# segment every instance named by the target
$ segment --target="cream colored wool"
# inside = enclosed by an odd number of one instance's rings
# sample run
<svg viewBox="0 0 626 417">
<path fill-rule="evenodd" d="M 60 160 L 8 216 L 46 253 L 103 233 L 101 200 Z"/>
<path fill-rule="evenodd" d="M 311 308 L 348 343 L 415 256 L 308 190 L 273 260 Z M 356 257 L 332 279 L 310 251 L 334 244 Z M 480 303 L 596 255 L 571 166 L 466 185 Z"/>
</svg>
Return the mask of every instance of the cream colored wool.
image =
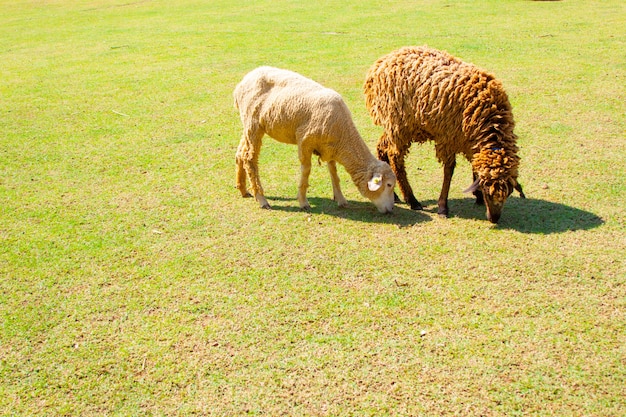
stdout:
<svg viewBox="0 0 626 417">
<path fill-rule="evenodd" d="M 511 106 L 501 83 L 492 75 L 458 59 L 446 52 L 424 47 L 404 47 L 378 59 L 368 71 L 364 87 L 367 108 L 375 124 L 382 126 L 384 131 L 377 145 L 378 158 L 389 163 L 396 175 L 400 190 L 406 202 L 414 209 L 422 208 L 415 197 L 407 179 L 404 160 L 413 142 L 421 143 L 431 140 L 435 142 L 435 151 L 439 160 L 444 166 L 444 180 L 438 203 L 439 215 L 448 215 L 448 194 L 457 154 L 463 154 L 472 164 L 475 182 L 468 190 L 474 191 L 478 203 L 486 202 L 488 219 L 495 223 L 499 220 L 504 202 L 515 188 L 524 196 L 517 181 L 519 160 Z"/>
<path fill-rule="evenodd" d="M 243 196 L 250 196 L 246 187 L 246 176 L 250 180 L 252 193 L 262 208 L 271 208 L 264 195 L 258 172 L 258 159 L 264 133 L 284 144 L 297 144 L 302 173 L 297 197 L 301 209 L 311 209 L 306 197 L 312 154 L 318 155 L 322 161 L 327 162 L 332 181 L 333 195 L 339 206 L 347 206 L 347 201 L 341 191 L 335 162 L 344 166 L 362 195 L 372 201 L 381 213 L 391 212 L 394 204 L 393 190 L 396 180 L 395 175 L 387 163 L 378 160 L 370 151 L 355 127 L 350 112 L 342 98 L 338 93 L 294 72 L 271 67 L 260 67 L 247 74 L 234 90 L 235 105 L 239 110 L 243 127 L 243 135 L 236 154 L 237 174 L 237 187 Z"/>
</svg>

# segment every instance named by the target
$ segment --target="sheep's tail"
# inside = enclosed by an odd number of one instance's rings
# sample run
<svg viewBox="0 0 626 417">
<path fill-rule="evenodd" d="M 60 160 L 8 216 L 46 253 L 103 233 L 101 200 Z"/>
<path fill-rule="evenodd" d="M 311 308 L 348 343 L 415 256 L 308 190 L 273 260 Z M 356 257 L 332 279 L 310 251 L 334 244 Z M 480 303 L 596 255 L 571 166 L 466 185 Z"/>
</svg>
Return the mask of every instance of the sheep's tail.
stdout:
<svg viewBox="0 0 626 417">
<path fill-rule="evenodd" d="M 238 83 L 233 91 L 233 101 L 234 107 L 238 110 L 240 110 L 241 100 L 243 95 L 245 77 L 244 76 L 244 80 Z"/>
<path fill-rule="evenodd" d="M 238 110 L 239 110 L 239 104 L 237 98 L 236 90 L 237 91 L 236 89 L 235 92 L 233 94 L 234 103 L 234 107 Z"/>
</svg>

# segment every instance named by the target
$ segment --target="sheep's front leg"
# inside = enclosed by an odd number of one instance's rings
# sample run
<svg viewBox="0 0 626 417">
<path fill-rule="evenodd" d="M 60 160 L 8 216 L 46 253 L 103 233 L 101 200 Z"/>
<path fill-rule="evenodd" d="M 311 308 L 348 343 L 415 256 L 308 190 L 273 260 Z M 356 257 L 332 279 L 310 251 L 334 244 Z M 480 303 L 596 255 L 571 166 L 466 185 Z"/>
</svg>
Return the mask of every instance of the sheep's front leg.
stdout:
<svg viewBox="0 0 626 417">
<path fill-rule="evenodd" d="M 444 174 L 443 183 L 441 191 L 438 202 L 438 215 L 442 217 L 447 217 L 449 213 L 448 204 L 448 197 L 450 188 L 451 180 L 455 168 L 456 162 L 455 155 L 444 162 Z"/>
<path fill-rule="evenodd" d="M 405 158 L 408 152 L 408 147 L 402 147 L 396 152 L 390 152 L 388 148 L 385 151 L 387 156 L 387 160 L 380 158 L 381 152 L 380 148 L 378 149 L 379 159 L 389 163 L 396 176 L 398 185 L 405 200 L 413 210 L 423 210 L 422 206 L 415 197 L 412 189 L 408 181 L 407 175 L 404 162 L 405 162 Z"/>
<path fill-rule="evenodd" d="M 249 197 L 252 195 L 247 191 L 246 184 L 246 174 L 251 183 L 252 193 L 262 209 L 269 209 L 270 205 L 265 198 L 258 171 L 258 162 L 262 140 L 264 133 L 261 129 L 245 129 L 236 154 L 236 162 L 237 166 L 236 173 L 236 185 L 243 197 Z"/>
<path fill-rule="evenodd" d="M 302 210 L 310 210 L 310 205 L 306 197 L 306 195 L 309 184 L 308 180 L 310 175 L 311 169 L 311 158 L 312 152 L 308 152 L 300 150 L 301 171 L 301 175 L 298 193 L 297 197 L 299 205 Z"/>
<path fill-rule="evenodd" d="M 379 160 L 390 164 L 388 150 L 389 145 L 386 139 L 386 134 L 385 136 L 384 132 L 377 144 L 377 157 Z M 394 190 L 394 202 L 399 203 L 402 201 Z M 395 169 L 394 172 L 395 175 Z"/>
<path fill-rule="evenodd" d="M 336 162 L 332 160 L 328 162 L 328 168 L 331 178 L 332 185 L 333 189 L 333 198 L 337 203 L 339 207 L 347 207 L 348 203 L 342 192 L 340 188 L 340 181 L 339 177 L 337 173 Z"/>
</svg>

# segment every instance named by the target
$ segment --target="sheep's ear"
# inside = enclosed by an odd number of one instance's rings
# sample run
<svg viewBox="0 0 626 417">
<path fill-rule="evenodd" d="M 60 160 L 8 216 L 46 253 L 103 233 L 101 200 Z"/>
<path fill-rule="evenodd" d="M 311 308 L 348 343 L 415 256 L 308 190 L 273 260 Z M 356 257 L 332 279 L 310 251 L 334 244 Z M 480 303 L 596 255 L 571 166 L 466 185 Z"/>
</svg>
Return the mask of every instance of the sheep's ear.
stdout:
<svg viewBox="0 0 626 417">
<path fill-rule="evenodd" d="M 382 182 L 382 175 L 380 174 L 374 174 L 374 175 L 368 182 L 368 189 L 373 192 L 378 190 L 381 186 Z"/>
<path fill-rule="evenodd" d="M 477 178 L 472 185 L 462 192 L 467 193 L 472 193 L 478 189 L 480 182 L 480 178 Z"/>
</svg>

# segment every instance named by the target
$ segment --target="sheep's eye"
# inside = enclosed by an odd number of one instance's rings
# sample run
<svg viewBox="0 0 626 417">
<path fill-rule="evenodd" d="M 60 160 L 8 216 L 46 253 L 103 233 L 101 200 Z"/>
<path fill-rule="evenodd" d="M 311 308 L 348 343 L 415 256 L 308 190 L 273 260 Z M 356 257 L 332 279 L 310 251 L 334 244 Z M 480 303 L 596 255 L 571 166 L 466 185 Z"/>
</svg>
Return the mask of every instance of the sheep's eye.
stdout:
<svg viewBox="0 0 626 417">
<path fill-rule="evenodd" d="M 388 187 L 392 187 L 392 184 L 388 183 L 387 185 Z"/>
</svg>

